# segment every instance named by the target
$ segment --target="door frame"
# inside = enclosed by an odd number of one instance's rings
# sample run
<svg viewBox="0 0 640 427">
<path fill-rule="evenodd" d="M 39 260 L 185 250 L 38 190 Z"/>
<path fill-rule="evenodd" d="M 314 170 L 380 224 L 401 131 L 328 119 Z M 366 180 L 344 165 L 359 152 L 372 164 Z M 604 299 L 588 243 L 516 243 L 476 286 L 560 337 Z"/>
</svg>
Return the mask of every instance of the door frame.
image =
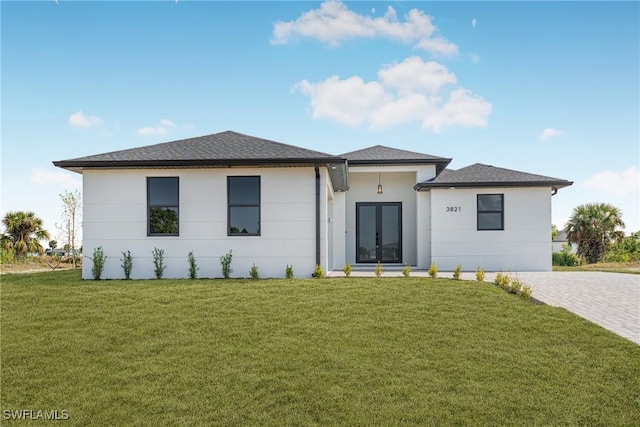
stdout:
<svg viewBox="0 0 640 427">
<path fill-rule="evenodd" d="M 376 261 L 361 261 L 359 252 L 360 234 L 360 223 L 359 206 L 372 206 L 376 207 L 376 233 L 382 233 L 382 216 L 381 214 L 383 206 L 397 206 L 399 218 L 398 227 L 398 255 L 399 261 L 388 262 L 394 264 L 402 264 L 403 256 L 402 245 L 403 247 L 402 232 L 403 221 L 402 210 L 402 202 L 356 202 L 355 212 L 356 220 L 356 232 L 355 241 L 356 249 L 355 253 L 356 263 L 361 264 L 373 264 L 384 261 L 377 261 L 382 258 L 382 245 L 377 245 L 376 252 Z"/>
</svg>

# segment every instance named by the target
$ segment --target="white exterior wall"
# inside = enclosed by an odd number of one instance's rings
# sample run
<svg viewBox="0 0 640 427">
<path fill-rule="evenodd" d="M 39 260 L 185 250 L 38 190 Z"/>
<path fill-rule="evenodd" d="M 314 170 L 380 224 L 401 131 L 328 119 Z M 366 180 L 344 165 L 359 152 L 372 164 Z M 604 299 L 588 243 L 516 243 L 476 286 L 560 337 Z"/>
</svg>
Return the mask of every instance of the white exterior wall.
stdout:
<svg viewBox="0 0 640 427">
<path fill-rule="evenodd" d="M 428 269 L 430 265 L 431 259 L 431 192 L 417 192 L 417 222 L 416 226 L 417 246 L 417 263 L 416 265 L 418 269 Z"/>
<path fill-rule="evenodd" d="M 154 278 L 152 250 L 157 247 L 165 250 L 165 278 L 188 278 L 187 254 L 193 250 L 199 268 L 198 277 L 222 277 L 219 256 L 233 250 L 232 277 L 248 277 L 252 263 L 256 263 L 262 277 L 283 277 L 286 265 L 291 264 L 297 277 L 307 277 L 313 272 L 315 261 L 315 175 L 313 166 L 292 168 L 257 168 L 85 170 L 83 174 L 83 249 L 85 256 L 91 257 L 95 247 L 102 246 L 107 258 L 102 278 L 115 279 L 124 277 L 121 265 L 122 251 L 130 250 L 133 257 L 132 278 Z M 261 176 L 261 236 L 227 236 L 227 177 L 236 175 Z M 179 214 L 180 236 L 147 236 L 147 177 L 179 176 Z M 321 214 L 326 218 L 327 174 L 321 169 Z M 327 268 L 327 227 L 321 227 L 323 268 Z M 92 262 L 87 258 L 83 264 L 83 279 L 91 279 Z"/>
<path fill-rule="evenodd" d="M 402 202 L 402 262 L 417 266 L 418 258 L 417 216 L 418 210 L 417 193 L 413 188 L 419 179 L 424 180 L 435 177 L 435 166 L 428 166 L 391 166 L 369 167 L 350 167 L 349 174 L 350 190 L 346 192 L 345 209 L 345 247 L 346 263 L 356 264 L 356 203 L 363 202 Z M 379 172 L 384 194 L 377 194 L 378 178 Z"/>
<path fill-rule="evenodd" d="M 485 188 L 481 189 L 431 189 L 431 260 L 443 271 L 452 271 L 459 263 L 464 271 L 474 271 L 478 266 L 488 271 L 551 271 L 551 188 Z M 477 231 L 477 194 L 504 194 L 504 231 Z M 460 212 L 446 212 L 446 206 L 460 207 Z"/>
<path fill-rule="evenodd" d="M 345 264 L 346 254 L 345 250 L 346 248 L 346 218 L 345 214 L 346 192 L 334 192 L 334 197 L 332 205 L 332 210 L 333 214 L 331 218 L 331 227 L 333 235 L 333 259 L 332 264 L 328 267 L 332 270 L 341 270 Z"/>
</svg>

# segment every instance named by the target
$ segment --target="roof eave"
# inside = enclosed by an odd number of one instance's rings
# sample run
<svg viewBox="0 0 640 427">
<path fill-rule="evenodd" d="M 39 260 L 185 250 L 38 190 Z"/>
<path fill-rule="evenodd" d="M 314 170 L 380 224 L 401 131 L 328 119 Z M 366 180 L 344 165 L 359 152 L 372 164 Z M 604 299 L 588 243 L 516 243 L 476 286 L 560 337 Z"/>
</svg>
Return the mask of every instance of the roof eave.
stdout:
<svg viewBox="0 0 640 427">
<path fill-rule="evenodd" d="M 467 182 L 455 183 L 449 182 L 451 183 L 431 183 L 427 182 L 419 183 L 414 186 L 414 190 L 419 191 L 428 191 L 431 189 L 454 188 L 481 188 L 510 187 L 549 187 L 553 189 L 558 189 L 567 187 L 572 185 L 573 181 L 530 181 L 526 182 L 483 182 L 471 183 Z"/>
<path fill-rule="evenodd" d="M 119 160 L 115 161 L 107 160 L 90 161 L 84 160 L 74 160 L 54 161 L 53 164 L 58 167 L 67 169 L 76 168 L 127 168 L 138 167 L 142 168 L 149 167 L 204 167 L 208 166 L 217 167 L 244 166 L 263 166 L 286 165 L 295 165 L 302 166 L 319 164 L 320 165 L 336 164 L 345 163 L 347 159 L 336 157 L 329 157 L 325 158 L 286 158 L 280 159 L 276 158 L 270 159 L 221 159 L 155 160 Z"/>
</svg>

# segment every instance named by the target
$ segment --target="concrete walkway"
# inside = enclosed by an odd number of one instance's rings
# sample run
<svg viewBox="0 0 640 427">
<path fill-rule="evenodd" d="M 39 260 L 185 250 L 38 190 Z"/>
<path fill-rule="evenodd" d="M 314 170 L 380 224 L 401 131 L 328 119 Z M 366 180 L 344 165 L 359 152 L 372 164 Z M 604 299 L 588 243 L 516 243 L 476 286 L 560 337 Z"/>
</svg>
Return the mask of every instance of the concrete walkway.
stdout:
<svg viewBox="0 0 640 427">
<path fill-rule="evenodd" d="M 632 274 L 595 272 L 520 272 L 511 274 L 518 277 L 525 283 L 533 287 L 532 296 L 537 299 L 549 305 L 562 307 L 640 345 L 640 275 Z M 374 272 L 354 271 L 351 276 L 359 276 L 374 277 Z M 461 275 L 462 280 L 475 280 L 475 273 L 466 272 Z M 385 271 L 383 277 L 401 276 L 401 271 Z M 428 277 L 427 271 L 412 271 L 411 276 L 418 277 Z M 492 282 L 496 273 L 486 273 L 485 281 Z M 448 272 L 439 272 L 438 277 L 451 278 L 452 274 Z M 343 276 L 342 272 L 331 272 L 329 276 Z"/>
</svg>

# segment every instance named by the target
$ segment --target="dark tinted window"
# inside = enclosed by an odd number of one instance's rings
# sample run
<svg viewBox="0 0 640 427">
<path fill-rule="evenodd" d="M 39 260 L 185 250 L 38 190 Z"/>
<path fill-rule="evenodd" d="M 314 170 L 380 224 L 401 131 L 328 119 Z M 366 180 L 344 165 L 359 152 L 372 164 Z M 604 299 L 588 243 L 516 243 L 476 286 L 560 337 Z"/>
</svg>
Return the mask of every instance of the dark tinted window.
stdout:
<svg viewBox="0 0 640 427">
<path fill-rule="evenodd" d="M 504 194 L 479 194 L 477 197 L 477 230 L 504 230 Z"/>
<path fill-rule="evenodd" d="M 260 177 L 228 177 L 228 235 L 260 235 Z"/>
<path fill-rule="evenodd" d="M 179 177 L 147 177 L 148 228 L 148 235 L 179 235 Z"/>
</svg>

